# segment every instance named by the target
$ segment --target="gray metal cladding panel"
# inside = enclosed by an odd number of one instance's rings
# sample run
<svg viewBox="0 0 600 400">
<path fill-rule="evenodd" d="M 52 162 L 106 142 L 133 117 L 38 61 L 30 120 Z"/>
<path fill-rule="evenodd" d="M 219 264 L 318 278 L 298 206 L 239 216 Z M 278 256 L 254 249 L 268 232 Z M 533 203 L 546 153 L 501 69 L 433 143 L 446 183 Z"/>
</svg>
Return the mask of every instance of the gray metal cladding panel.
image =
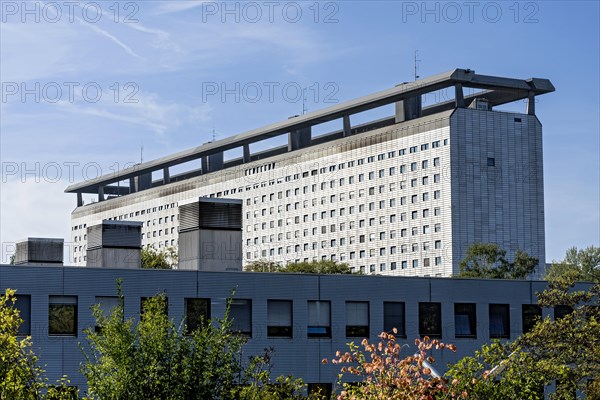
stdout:
<svg viewBox="0 0 600 400">
<path fill-rule="evenodd" d="M 18 242 L 16 245 L 15 260 L 15 264 L 17 264 L 22 263 L 27 261 L 29 257 L 28 245 L 29 243 L 28 241 L 24 241 L 22 242 Z"/>
<path fill-rule="evenodd" d="M 104 224 L 105 223 L 88 227 L 88 249 L 92 249 L 100 247 L 140 248 L 141 248 L 141 226 Z"/>
<path fill-rule="evenodd" d="M 199 202 L 199 228 L 242 230 L 242 208 L 241 204 L 213 203 Z"/>
<path fill-rule="evenodd" d="M 139 248 L 141 248 L 141 226 L 135 226 L 109 225 L 103 225 L 102 240 L 103 246 L 108 247 Z"/>
<path fill-rule="evenodd" d="M 43 239 L 39 240 L 31 239 L 26 241 L 17 243 L 16 246 L 15 262 L 16 264 L 24 262 L 35 263 L 33 262 L 56 263 L 62 263 L 63 259 L 63 254 L 64 242 L 61 240 L 47 240 Z"/>
<path fill-rule="evenodd" d="M 199 216 L 200 210 L 198 201 L 193 203 L 186 204 L 179 206 L 179 219 L 180 217 L 179 226 L 179 232 L 186 232 L 192 230 L 198 229 L 199 225 Z"/>
<path fill-rule="evenodd" d="M 87 228 L 87 248 L 88 250 L 102 247 L 102 226 L 100 223 L 99 225 L 89 226 Z"/>
</svg>

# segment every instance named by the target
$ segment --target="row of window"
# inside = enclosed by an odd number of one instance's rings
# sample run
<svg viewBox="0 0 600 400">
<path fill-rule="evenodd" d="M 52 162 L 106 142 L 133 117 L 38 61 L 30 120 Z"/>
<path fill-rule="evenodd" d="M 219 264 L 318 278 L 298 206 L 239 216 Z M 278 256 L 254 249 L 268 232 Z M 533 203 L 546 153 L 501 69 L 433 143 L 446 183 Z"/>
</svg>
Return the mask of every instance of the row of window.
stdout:
<svg viewBox="0 0 600 400">
<path fill-rule="evenodd" d="M 78 331 L 78 296 L 49 296 L 48 309 L 48 335 L 69 335 L 76 336 Z M 269 299 L 267 303 L 267 318 L 266 325 L 268 337 L 292 338 L 294 334 L 293 300 Z M 307 315 L 306 334 L 308 338 L 332 338 L 331 309 L 331 300 L 309 300 L 306 305 Z M 370 311 L 372 304 L 367 301 L 345 301 L 345 334 L 346 338 L 361 337 L 369 337 L 371 333 Z M 419 335 L 439 338 L 443 336 L 442 315 L 442 304 L 438 302 L 418 302 L 418 327 Z M 454 324 L 455 338 L 477 338 L 477 303 L 454 303 Z M 490 338 L 511 338 L 510 304 L 488 304 L 488 325 Z M 252 337 L 252 299 L 233 299 L 230 305 L 229 315 L 233 322 L 232 331 Z M 188 333 L 211 319 L 211 298 L 186 298 L 184 306 Z M 383 326 L 377 328 L 388 332 L 396 328 L 400 337 L 406 337 L 406 303 L 386 301 L 382 303 L 383 309 Z M 23 323 L 19 329 L 19 334 L 31 335 L 31 295 L 18 295 L 15 307 L 19 309 Z M 542 315 L 542 310 L 538 305 L 522 304 L 522 332 L 528 332 Z M 106 314 L 118 304 L 118 297 L 96 297 L 96 302 Z M 555 318 L 560 318 L 572 311 L 568 306 L 555 307 Z M 140 307 L 143 315 L 146 298 L 142 297 Z M 166 303 L 164 312 L 169 312 Z"/>
</svg>

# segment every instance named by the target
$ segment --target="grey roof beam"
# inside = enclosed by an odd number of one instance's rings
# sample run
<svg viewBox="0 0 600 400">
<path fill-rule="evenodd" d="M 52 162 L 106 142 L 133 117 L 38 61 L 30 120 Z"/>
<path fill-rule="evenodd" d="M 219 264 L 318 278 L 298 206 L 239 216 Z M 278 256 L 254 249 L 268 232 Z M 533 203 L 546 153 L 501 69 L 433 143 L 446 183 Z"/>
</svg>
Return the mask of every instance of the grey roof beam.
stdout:
<svg viewBox="0 0 600 400">
<path fill-rule="evenodd" d="M 534 95 L 542 94 L 554 91 L 553 85 L 546 79 L 532 78 L 527 80 L 479 75 L 470 70 L 458 69 L 409 83 L 404 83 L 394 87 L 320 110 L 308 113 L 290 120 L 286 120 L 223 139 L 134 166 L 134 167 L 86 181 L 71 185 L 64 191 L 72 193 L 87 192 L 101 186 L 197 159 L 216 153 L 236 148 L 322 123 L 343 118 L 347 116 L 455 85 L 460 82 L 464 87 L 487 89 L 504 89 L 515 90 L 519 95 L 526 90 L 528 97 L 530 92 Z"/>
</svg>

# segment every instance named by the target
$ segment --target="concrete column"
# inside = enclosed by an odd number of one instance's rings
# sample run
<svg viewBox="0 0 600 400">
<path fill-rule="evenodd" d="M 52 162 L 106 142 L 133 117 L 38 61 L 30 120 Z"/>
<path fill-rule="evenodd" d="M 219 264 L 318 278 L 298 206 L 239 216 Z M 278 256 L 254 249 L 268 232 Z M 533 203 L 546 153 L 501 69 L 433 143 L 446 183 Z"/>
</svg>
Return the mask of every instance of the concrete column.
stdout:
<svg viewBox="0 0 600 400">
<path fill-rule="evenodd" d="M 169 184 L 170 182 L 170 176 L 169 167 L 164 167 L 163 170 L 163 183 L 165 184 Z"/>
<path fill-rule="evenodd" d="M 307 128 L 302 128 L 288 133 L 288 151 L 292 151 L 296 150 L 310 146 L 311 140 L 311 127 L 305 127 Z"/>
<path fill-rule="evenodd" d="M 422 102 L 421 97 L 419 94 L 418 96 L 407 98 L 396 102 L 396 111 L 395 122 L 397 123 L 406 121 L 421 117 L 422 107 Z"/>
<path fill-rule="evenodd" d="M 136 192 L 136 182 L 134 177 L 130 177 L 132 178 L 129 178 L 129 187 L 130 193 L 132 193 Z"/>
<path fill-rule="evenodd" d="M 209 172 L 208 161 L 208 156 L 202 156 L 201 161 L 201 166 L 202 174 L 205 174 Z"/>
<path fill-rule="evenodd" d="M 243 147 L 243 162 L 246 163 L 250 162 L 251 160 L 251 155 L 250 151 L 249 144 L 244 144 Z"/>
<path fill-rule="evenodd" d="M 462 84 L 461 83 L 457 83 L 456 85 L 455 83 L 455 107 L 458 108 L 464 108 L 465 106 L 463 90 Z"/>
<path fill-rule="evenodd" d="M 351 125 L 350 116 L 348 115 L 344 115 L 343 118 L 343 136 L 346 137 L 351 136 Z"/>
<path fill-rule="evenodd" d="M 98 201 L 100 202 L 105 200 L 104 191 L 104 187 L 102 186 L 101 185 L 98 189 Z"/>
<path fill-rule="evenodd" d="M 535 95 L 533 92 L 529 92 L 528 96 L 527 109 L 527 114 L 530 115 L 535 115 Z"/>
<path fill-rule="evenodd" d="M 79 193 L 78 191 L 77 196 L 77 206 L 79 207 L 84 205 L 83 202 L 83 198 L 82 193 Z"/>
</svg>

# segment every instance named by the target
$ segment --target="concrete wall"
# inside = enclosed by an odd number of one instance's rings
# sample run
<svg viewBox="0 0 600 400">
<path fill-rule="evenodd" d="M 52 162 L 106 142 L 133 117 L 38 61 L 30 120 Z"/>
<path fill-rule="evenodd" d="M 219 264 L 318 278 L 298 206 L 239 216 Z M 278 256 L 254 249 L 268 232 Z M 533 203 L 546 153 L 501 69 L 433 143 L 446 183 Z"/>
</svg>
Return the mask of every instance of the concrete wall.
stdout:
<svg viewBox="0 0 600 400">
<path fill-rule="evenodd" d="M 454 270 L 458 272 L 458 262 L 463 258 L 469 244 L 476 242 L 495 243 L 506 250 L 510 260 L 519 248 L 538 258 L 541 273 L 545 264 L 545 246 L 542 143 L 542 127 L 535 116 L 513 113 L 463 109 L 457 109 L 451 118 L 450 138 L 451 142 L 452 222 L 452 241 Z M 488 166 L 488 158 L 494 158 L 494 166 Z"/>
</svg>

